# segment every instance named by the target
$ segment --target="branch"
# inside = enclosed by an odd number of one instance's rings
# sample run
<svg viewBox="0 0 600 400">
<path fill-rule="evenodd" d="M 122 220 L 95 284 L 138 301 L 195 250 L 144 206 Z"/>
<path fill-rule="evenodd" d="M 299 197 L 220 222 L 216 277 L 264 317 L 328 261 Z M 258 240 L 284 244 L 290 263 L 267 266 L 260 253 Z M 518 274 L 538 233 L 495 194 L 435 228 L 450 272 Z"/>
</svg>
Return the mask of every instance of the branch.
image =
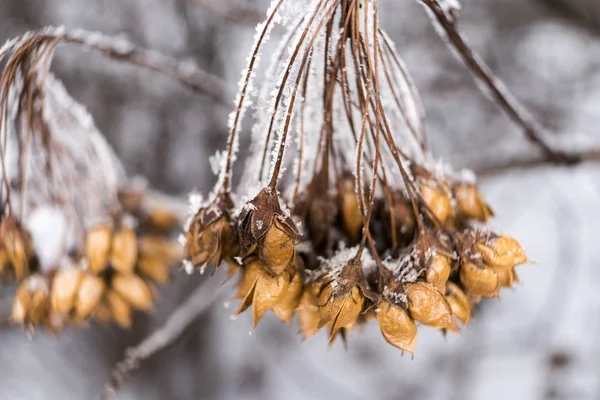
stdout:
<svg viewBox="0 0 600 400">
<path fill-rule="evenodd" d="M 230 285 L 220 283 L 213 277 L 209 283 L 204 283 L 193 292 L 184 303 L 179 306 L 171 315 L 165 324 L 135 347 L 129 348 L 125 351 L 125 358 L 115 366 L 111 375 L 110 381 L 106 383 L 101 398 L 103 400 L 109 400 L 114 398 L 116 392 L 121 386 L 126 375 L 136 369 L 140 363 L 177 340 L 181 335 L 201 314 L 218 300 L 226 292 L 231 290 Z"/>
<path fill-rule="evenodd" d="M 504 161 L 478 167 L 475 167 L 474 170 L 478 177 L 482 178 L 495 176 L 513 171 L 531 169 L 547 166 L 556 165 L 565 165 L 572 166 L 577 165 L 583 162 L 600 162 L 600 149 L 594 149 L 589 151 L 568 153 L 577 162 L 566 163 L 558 161 L 550 156 L 524 156 L 516 158 L 511 158 Z"/>
<path fill-rule="evenodd" d="M 263 15 L 255 10 L 233 4 L 232 4 L 230 0 L 190 0 L 195 4 L 229 20 L 241 24 L 256 25 L 264 20 L 264 15 Z"/>
<path fill-rule="evenodd" d="M 55 40 L 78 44 L 99 51 L 105 56 L 155 71 L 171 77 L 179 81 L 193 90 L 200 92 L 212 97 L 220 103 L 229 107 L 234 97 L 227 83 L 220 78 L 204 71 L 191 62 L 182 62 L 153 50 L 137 47 L 129 41 L 121 37 L 110 37 L 100 33 L 87 31 L 79 29 L 67 30 L 63 27 L 48 27 L 42 30 L 27 32 L 22 36 L 6 43 L 0 50 L 0 58 L 8 51 L 12 51 L 22 43 L 29 39 L 40 39 Z"/>
<path fill-rule="evenodd" d="M 565 164 L 572 164 L 579 161 L 576 155 L 570 154 L 554 148 L 544 139 L 544 128 L 508 90 L 476 53 L 471 49 L 466 40 L 458 30 L 456 24 L 456 17 L 459 7 L 456 0 L 419 0 L 425 7 L 438 34 L 457 55 L 473 75 L 484 93 L 488 92 L 497 104 L 511 119 L 523 129 L 524 134 L 529 141 L 541 148 L 547 158 L 556 163 Z"/>
</svg>

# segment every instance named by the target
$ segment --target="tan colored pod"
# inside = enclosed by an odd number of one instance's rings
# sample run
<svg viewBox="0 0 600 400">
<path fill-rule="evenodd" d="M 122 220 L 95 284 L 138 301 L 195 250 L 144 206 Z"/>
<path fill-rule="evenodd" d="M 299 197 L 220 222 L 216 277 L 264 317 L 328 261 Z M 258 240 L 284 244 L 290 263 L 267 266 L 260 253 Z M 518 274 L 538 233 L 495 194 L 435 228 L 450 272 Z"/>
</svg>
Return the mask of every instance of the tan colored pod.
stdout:
<svg viewBox="0 0 600 400">
<path fill-rule="evenodd" d="M 431 261 L 427 269 L 426 276 L 427 281 L 435 286 L 439 291 L 443 293 L 451 271 L 451 266 L 447 256 L 437 254 L 432 257 Z"/>
<path fill-rule="evenodd" d="M 94 274 L 98 274 L 105 270 L 108 266 L 111 243 L 111 228 L 106 225 L 101 225 L 88 230 L 86 238 L 86 254 L 89 271 Z"/>
<path fill-rule="evenodd" d="M 179 220 L 177 215 L 171 211 L 164 208 L 155 207 L 150 210 L 147 215 L 147 224 L 152 228 L 162 231 L 166 231 L 171 229 L 178 225 L 179 225 Z"/>
<path fill-rule="evenodd" d="M 294 314 L 300 303 L 303 292 L 303 284 L 302 277 L 296 273 L 289 284 L 287 289 L 278 301 L 273 307 L 273 312 L 283 321 L 289 326 Z"/>
<path fill-rule="evenodd" d="M 166 262 L 167 263 L 172 263 L 179 261 L 183 258 L 183 251 L 182 246 L 175 242 L 167 239 L 161 236 L 145 235 L 140 238 L 138 243 L 140 255 L 140 257 L 150 257 L 157 258 Z"/>
<path fill-rule="evenodd" d="M 84 319 L 92 313 L 99 303 L 105 290 L 105 284 L 103 279 L 89 273 L 85 273 L 81 279 L 78 290 L 75 306 L 75 310 L 76 316 L 80 319 Z"/>
<path fill-rule="evenodd" d="M 142 256 L 138 260 L 137 266 L 137 270 L 143 275 L 147 277 L 153 281 L 159 284 L 166 284 L 169 280 L 169 266 L 166 262 L 155 257 Z"/>
<path fill-rule="evenodd" d="M 462 322 L 462 324 L 466 326 L 471 316 L 471 311 L 472 309 L 471 304 L 464 292 L 455 284 L 450 281 L 447 285 L 447 291 L 446 298 L 451 308 L 453 316 Z"/>
<path fill-rule="evenodd" d="M 300 302 L 297 310 L 299 323 L 301 332 L 304 338 L 307 338 L 315 335 L 319 331 L 320 313 L 319 314 L 318 300 L 316 294 L 318 292 L 317 288 L 313 282 L 309 282 L 304 288 Z"/>
<path fill-rule="evenodd" d="M 282 273 L 294 264 L 296 252 L 294 242 L 296 233 L 292 228 L 287 226 L 276 217 L 273 223 L 266 233 L 259 248 L 259 256 L 263 264 L 267 271 L 274 275 L 278 275 Z"/>
<path fill-rule="evenodd" d="M 116 291 L 111 290 L 106 293 L 106 304 L 109 311 L 112 317 L 116 323 L 120 326 L 124 328 L 130 328 L 132 324 L 132 310 L 130 306 L 127 301 L 122 298 Z"/>
<path fill-rule="evenodd" d="M 338 206 L 345 232 L 351 243 L 356 243 L 360 241 L 363 224 L 363 216 L 360 211 L 357 194 L 356 194 L 354 178 L 350 175 L 340 180 L 338 184 Z"/>
<path fill-rule="evenodd" d="M 468 293 L 478 296 L 487 297 L 497 297 L 500 286 L 500 283 L 496 272 L 490 267 L 485 266 L 481 268 L 472 263 L 463 263 L 460 268 L 460 279 L 462 284 Z"/>
<path fill-rule="evenodd" d="M 263 269 L 259 278 L 256 282 L 255 288 L 253 292 L 252 306 L 254 325 L 254 329 L 256 327 L 266 312 L 271 309 L 279 302 L 289 285 L 289 273 L 285 272 L 273 278 L 266 270 Z"/>
<path fill-rule="evenodd" d="M 452 200 L 443 190 L 436 189 L 426 184 L 421 184 L 420 187 L 422 196 L 424 201 L 440 223 L 444 224 L 449 217 L 453 215 Z"/>
<path fill-rule="evenodd" d="M 10 316 L 11 321 L 15 323 L 24 324 L 28 315 L 28 311 L 31 300 L 31 294 L 28 287 L 28 282 L 24 280 L 19 286 L 16 293 L 12 308 L 11 317 Z"/>
<path fill-rule="evenodd" d="M 452 314 L 450 306 L 443 295 L 431 284 L 423 282 L 416 282 L 405 284 L 405 290 L 408 300 L 408 311 L 413 319 L 429 327 L 440 329 L 447 329 L 451 331 L 459 331 L 458 327 L 452 318 Z"/>
<path fill-rule="evenodd" d="M 110 264 L 114 269 L 123 274 L 129 274 L 133 273 L 138 254 L 138 249 L 137 238 L 134 230 L 130 228 L 124 228 L 114 233 L 112 237 L 112 245 L 110 251 Z"/>
<path fill-rule="evenodd" d="M 78 289 L 84 273 L 80 270 L 76 268 L 60 268 L 56 274 L 52 282 L 51 295 L 51 306 L 53 311 L 60 313 L 69 313 L 75 305 Z"/>
<path fill-rule="evenodd" d="M 505 236 L 501 236 L 491 240 L 490 243 L 477 243 L 476 246 L 477 250 L 481 253 L 483 259 L 486 264 L 493 267 L 503 267 L 507 268 L 516 266 L 527 262 L 527 256 L 517 240 L 511 237 Z"/>
<path fill-rule="evenodd" d="M 322 291 L 319 297 L 318 302 L 319 310 L 321 318 L 319 324 L 319 329 L 331 322 L 332 323 L 330 335 L 330 341 L 334 338 L 338 330 L 342 328 L 349 328 L 356 322 L 362 310 L 365 299 L 358 286 L 354 286 L 347 292 L 339 295 L 335 295 L 332 285 L 327 285 Z"/>
<path fill-rule="evenodd" d="M 483 198 L 477 186 L 473 184 L 459 183 L 454 188 L 454 194 L 458 210 L 466 217 L 476 219 L 483 222 L 487 222 L 494 214 L 492 210 Z"/>
<path fill-rule="evenodd" d="M 403 351 L 407 351 L 413 354 L 417 339 L 418 333 L 416 324 L 409 316 L 405 310 L 398 306 L 384 301 L 380 301 L 378 307 L 377 317 L 382 334 L 387 342 Z"/>
<path fill-rule="evenodd" d="M 137 275 L 125 275 L 116 273 L 112 278 L 112 289 L 117 293 L 133 307 L 134 309 L 145 310 L 149 309 L 153 303 L 153 298 L 151 289 L 143 279 Z"/>
</svg>

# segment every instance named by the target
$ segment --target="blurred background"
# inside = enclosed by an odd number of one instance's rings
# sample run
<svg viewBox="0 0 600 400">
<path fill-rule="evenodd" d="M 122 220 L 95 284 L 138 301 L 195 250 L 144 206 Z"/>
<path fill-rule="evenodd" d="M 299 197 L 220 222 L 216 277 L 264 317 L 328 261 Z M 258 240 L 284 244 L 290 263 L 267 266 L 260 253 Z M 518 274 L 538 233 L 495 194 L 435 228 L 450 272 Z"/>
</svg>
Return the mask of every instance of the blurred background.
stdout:
<svg viewBox="0 0 600 400">
<path fill-rule="evenodd" d="M 600 248 L 597 244 L 600 218 L 600 168 L 592 163 L 571 168 L 550 166 L 483 177 L 479 183 L 497 215 L 491 226 L 518 239 L 536 264 L 519 267 L 520 283 L 514 291 L 504 290 L 500 300 L 488 300 L 463 334 L 443 337 L 437 331 L 420 328 L 414 361 L 385 343 L 375 323 L 350 337 L 348 351 L 339 341 L 328 348 L 324 332 L 302 343 L 295 326 L 290 329 L 273 316 L 266 318 L 252 337 L 249 313 L 229 324 L 232 309 L 223 307 L 226 296 L 183 333 L 181 339 L 142 364 L 125 382 L 118 399 L 357 399 L 600 399 L 600 263 Z M 462 0 L 460 26 L 474 48 L 560 143 L 577 146 L 600 144 L 600 3 L 596 0 Z M 225 144 L 228 107 L 207 96 L 189 90 L 175 81 L 69 45 L 59 48 L 52 69 L 75 98 L 87 107 L 123 162 L 129 175 L 144 175 L 155 188 L 182 198 L 193 188 L 207 192 L 215 181 L 207 158 Z M 0 1 L 0 41 L 49 25 L 95 30 L 111 35 L 123 34 L 134 43 L 194 63 L 235 87 L 254 35 L 254 24 L 263 17 L 269 1 L 193 0 L 4 0 Z M 431 146 L 434 154 L 458 167 L 480 168 L 515 154 L 537 154 L 516 126 L 479 92 L 470 75 L 438 39 L 421 5 L 411 1 L 387 1 L 382 3 L 382 21 L 412 73 L 425 105 Z M 176 274 L 171 285 L 161 291 L 161 303 L 148 315 L 137 315 L 132 331 L 95 325 L 85 330 L 70 330 L 58 339 L 40 331 L 30 339 L 17 327 L 0 328 L 0 399 L 98 399 L 113 365 L 123 357 L 125 348 L 139 342 L 161 324 L 204 278 L 199 275 Z"/>
</svg>

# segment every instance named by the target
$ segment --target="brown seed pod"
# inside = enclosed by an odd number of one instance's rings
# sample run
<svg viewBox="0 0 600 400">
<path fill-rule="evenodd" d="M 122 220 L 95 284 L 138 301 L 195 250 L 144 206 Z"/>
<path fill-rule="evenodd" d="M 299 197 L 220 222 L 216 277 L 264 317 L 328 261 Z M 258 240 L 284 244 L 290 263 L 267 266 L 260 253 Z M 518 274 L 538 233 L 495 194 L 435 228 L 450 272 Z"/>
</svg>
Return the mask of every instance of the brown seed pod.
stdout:
<svg viewBox="0 0 600 400">
<path fill-rule="evenodd" d="M 146 217 L 145 224 L 151 229 L 162 231 L 168 231 L 176 227 L 179 223 L 179 219 L 177 215 L 173 212 L 167 209 L 158 207 L 153 207 L 147 212 Z"/>
<path fill-rule="evenodd" d="M 308 234 L 307 236 L 316 252 L 320 254 L 324 253 L 330 248 L 332 227 L 334 226 L 337 213 L 336 205 L 329 192 L 327 183 L 327 179 L 323 179 L 324 174 L 318 174 L 308 186 L 306 190 L 306 198 L 302 199 L 295 207 L 295 213 L 301 220 L 305 221 L 305 226 Z"/>
<path fill-rule="evenodd" d="M 159 284 L 166 284 L 169 280 L 169 265 L 164 261 L 160 259 L 155 257 L 145 256 L 140 256 L 137 261 L 136 267 L 138 272 L 144 276 L 155 282 Z"/>
<path fill-rule="evenodd" d="M 137 275 L 125 275 L 117 273 L 113 276 L 111 284 L 112 289 L 131 305 L 134 309 L 143 310 L 149 309 L 153 303 L 153 298 L 151 289 L 145 281 Z"/>
<path fill-rule="evenodd" d="M 333 285 L 329 284 L 323 288 L 318 299 L 318 303 L 320 316 L 319 329 L 324 326 L 331 323 L 330 341 L 334 339 L 335 335 L 339 329 L 351 327 L 356 321 L 362 310 L 365 299 L 358 286 L 351 287 L 350 290 L 336 294 Z"/>
<path fill-rule="evenodd" d="M 28 310 L 31 299 L 31 294 L 27 284 L 27 280 L 19 285 L 15 297 L 12 308 L 11 316 L 10 318 L 13 323 L 25 324 L 28 313 Z"/>
<path fill-rule="evenodd" d="M 440 254 L 435 254 L 431 259 L 427 267 L 426 272 L 426 281 L 434 285 L 439 291 L 443 293 L 451 271 L 450 263 L 447 256 Z"/>
<path fill-rule="evenodd" d="M 113 233 L 112 239 L 112 243 L 110 251 L 110 264 L 114 269 L 123 274 L 131 274 L 133 272 L 138 255 L 138 250 L 137 237 L 134 230 L 130 228 L 123 228 Z"/>
<path fill-rule="evenodd" d="M 98 274 L 105 270 L 108 266 L 111 243 L 111 236 L 112 234 L 110 226 L 106 225 L 100 225 L 88 230 L 86 238 L 86 253 L 89 271 L 94 274 Z"/>
<path fill-rule="evenodd" d="M 413 319 L 430 327 L 440 329 L 447 329 L 451 331 L 458 331 L 459 329 L 455 322 L 451 318 L 452 314 L 450 306 L 444 297 L 433 285 L 424 282 L 406 283 L 405 289 L 408 300 L 408 311 Z"/>
<path fill-rule="evenodd" d="M 351 173 L 346 173 L 338 182 L 337 186 L 338 192 L 338 206 L 344 230 L 349 240 L 349 244 L 352 245 L 358 243 L 361 238 L 363 223 L 363 217 L 361 213 L 355 188 L 355 181 Z"/>
<path fill-rule="evenodd" d="M 50 310 L 50 297 L 49 284 L 47 278 L 41 275 L 33 275 L 22 281 L 18 288 L 13 305 L 10 319 L 15 323 L 19 323 L 26 326 L 30 329 L 37 325 L 47 323 Z"/>
<path fill-rule="evenodd" d="M 320 314 L 318 304 L 318 299 L 317 295 L 321 289 L 311 281 L 305 285 L 297 312 L 298 310 L 298 319 L 301 332 L 304 338 L 307 338 L 315 335 L 319 330 Z"/>
<path fill-rule="evenodd" d="M 385 227 L 384 231 L 390 243 L 396 247 L 408 244 L 413 239 L 416 223 L 414 213 L 410 203 L 401 191 L 397 190 L 392 192 L 391 204 L 385 200 L 382 212 L 381 219 Z"/>
<path fill-rule="evenodd" d="M 403 351 L 407 351 L 413 354 L 418 335 L 417 326 L 404 309 L 391 303 L 384 301 L 379 301 L 378 308 L 377 317 L 382 334 L 387 342 Z"/>
<path fill-rule="evenodd" d="M 283 321 L 289 326 L 294 314 L 300 303 L 301 298 L 303 294 L 303 281 L 302 277 L 299 273 L 295 273 L 287 289 L 282 295 L 278 301 L 273 307 L 273 312 Z"/>
<path fill-rule="evenodd" d="M 128 302 L 115 291 L 110 289 L 106 294 L 105 301 L 106 299 L 106 306 L 115 322 L 120 326 L 124 328 L 130 328 L 132 323 L 132 310 Z"/>
<path fill-rule="evenodd" d="M 9 264 L 12 268 L 12 272 L 17 280 L 21 280 L 29 274 L 29 263 L 33 250 L 31 238 L 27 231 L 23 229 L 15 218 L 8 216 L 0 224 L 0 244 L 6 258 L 4 265 Z"/>
<path fill-rule="evenodd" d="M 492 267 L 496 273 L 498 277 L 499 284 L 501 287 L 505 287 L 512 288 L 513 286 L 515 273 L 513 268 L 501 267 Z"/>
<path fill-rule="evenodd" d="M 474 263 L 467 262 L 460 265 L 460 281 L 468 293 L 478 296 L 487 297 L 497 297 L 500 285 L 497 273 L 491 267 L 483 266 L 479 266 Z"/>
<path fill-rule="evenodd" d="M 455 284 L 448 281 L 446 295 L 446 299 L 452 310 L 452 315 L 462 322 L 462 324 L 466 326 L 470 318 L 471 314 L 471 304 L 468 299 L 464 292 Z"/>
<path fill-rule="evenodd" d="M 454 195 L 458 212 L 468 218 L 476 219 L 483 222 L 487 222 L 489 218 L 494 216 L 493 211 L 485 201 L 478 188 L 475 184 L 460 183 L 454 186 Z"/>
<path fill-rule="evenodd" d="M 104 292 L 105 288 L 104 280 L 94 275 L 87 273 L 82 276 L 77 294 L 77 298 L 75 304 L 75 317 L 82 320 L 89 316 L 99 303 Z"/>
<path fill-rule="evenodd" d="M 439 222 L 443 224 L 453 215 L 452 200 L 450 197 L 441 185 L 432 183 L 421 183 L 419 186 L 424 202 L 439 221 Z"/>
<path fill-rule="evenodd" d="M 92 313 L 91 316 L 94 320 L 104 324 L 109 323 L 112 319 L 112 315 L 107 305 L 106 294 L 104 299 L 98 304 Z"/>
<path fill-rule="evenodd" d="M 276 217 L 264 236 L 259 247 L 259 256 L 266 270 L 273 275 L 278 275 L 292 267 L 295 261 L 296 253 L 295 245 L 294 241 L 297 233 L 295 226 L 289 219 L 282 219 Z"/>
<path fill-rule="evenodd" d="M 53 311 L 60 313 L 67 313 L 71 311 L 75 305 L 79 286 L 84 274 L 79 268 L 60 268 L 52 280 L 51 295 L 51 306 Z"/>
<path fill-rule="evenodd" d="M 527 262 L 527 257 L 524 251 L 518 242 L 513 238 L 506 236 L 501 236 L 489 240 L 485 242 L 475 244 L 477 250 L 480 252 L 485 263 L 493 267 L 513 267 Z"/>
<path fill-rule="evenodd" d="M 180 261 L 183 256 L 183 253 L 180 245 L 174 241 L 165 238 L 161 236 L 145 235 L 139 238 L 138 243 L 139 253 L 140 257 L 146 257 L 157 258 L 164 261 L 165 263 L 170 264 Z"/>
</svg>

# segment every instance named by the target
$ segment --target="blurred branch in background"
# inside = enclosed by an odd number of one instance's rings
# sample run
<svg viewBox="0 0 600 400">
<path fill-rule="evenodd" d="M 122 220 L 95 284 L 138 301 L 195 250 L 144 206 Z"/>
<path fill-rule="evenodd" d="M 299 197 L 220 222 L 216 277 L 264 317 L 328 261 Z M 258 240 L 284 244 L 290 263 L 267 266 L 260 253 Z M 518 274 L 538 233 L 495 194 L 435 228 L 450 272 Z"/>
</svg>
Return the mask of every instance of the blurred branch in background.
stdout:
<svg viewBox="0 0 600 400">
<path fill-rule="evenodd" d="M 259 23 L 264 19 L 264 15 L 256 10 L 240 6 L 233 4 L 231 0 L 188 0 L 191 2 L 233 22 L 245 25 L 255 25 Z"/>
</svg>

